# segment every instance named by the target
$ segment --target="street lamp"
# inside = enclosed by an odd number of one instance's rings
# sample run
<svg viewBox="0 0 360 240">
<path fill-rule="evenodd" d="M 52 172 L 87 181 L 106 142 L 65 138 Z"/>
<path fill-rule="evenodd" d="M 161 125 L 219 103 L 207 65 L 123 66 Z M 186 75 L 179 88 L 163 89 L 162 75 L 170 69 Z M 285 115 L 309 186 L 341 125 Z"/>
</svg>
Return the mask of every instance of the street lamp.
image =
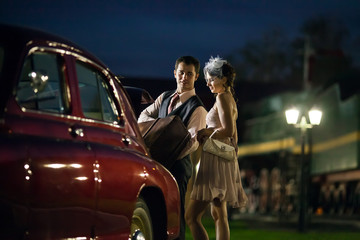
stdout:
<svg viewBox="0 0 360 240">
<path fill-rule="evenodd" d="M 307 122 L 307 117 L 303 114 L 298 122 L 300 111 L 295 108 L 291 108 L 293 109 L 286 110 L 285 113 L 287 123 L 293 125 L 297 128 L 300 128 L 301 132 L 301 162 L 300 168 L 301 172 L 300 179 L 300 185 L 299 208 L 299 212 L 298 229 L 301 233 L 305 231 L 305 222 L 307 209 L 307 185 L 305 182 L 307 179 L 307 170 L 305 173 L 305 160 L 306 162 L 305 153 L 305 140 L 306 130 L 320 124 L 322 116 L 322 111 L 315 109 L 310 110 L 308 113 L 310 123 Z"/>
<path fill-rule="evenodd" d="M 293 108 L 285 111 L 286 119 L 288 124 L 292 124 L 293 125 L 297 128 L 301 128 L 301 131 L 306 131 L 306 129 L 311 128 L 316 125 L 319 125 L 321 121 L 322 116 L 322 112 L 320 110 L 314 109 L 310 110 L 308 113 L 310 123 L 307 123 L 306 116 L 302 115 L 300 122 L 298 124 L 298 120 L 300 113 L 299 109 Z"/>
</svg>

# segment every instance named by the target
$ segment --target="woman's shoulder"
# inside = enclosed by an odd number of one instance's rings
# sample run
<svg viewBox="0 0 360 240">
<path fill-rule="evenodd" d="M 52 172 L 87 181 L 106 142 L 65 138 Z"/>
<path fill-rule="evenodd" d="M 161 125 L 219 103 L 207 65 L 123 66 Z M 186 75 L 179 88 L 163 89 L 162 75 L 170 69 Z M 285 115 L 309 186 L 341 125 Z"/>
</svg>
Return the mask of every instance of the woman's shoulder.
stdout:
<svg viewBox="0 0 360 240">
<path fill-rule="evenodd" d="M 229 102 L 233 100 L 234 99 L 232 93 L 227 91 L 222 93 L 217 94 L 217 95 L 216 99 L 220 101 L 224 101 Z"/>
<path fill-rule="evenodd" d="M 216 104 L 219 108 L 226 109 L 234 109 L 231 111 L 237 111 L 237 105 L 233 96 L 232 93 L 228 92 L 225 92 L 217 95 Z"/>
</svg>

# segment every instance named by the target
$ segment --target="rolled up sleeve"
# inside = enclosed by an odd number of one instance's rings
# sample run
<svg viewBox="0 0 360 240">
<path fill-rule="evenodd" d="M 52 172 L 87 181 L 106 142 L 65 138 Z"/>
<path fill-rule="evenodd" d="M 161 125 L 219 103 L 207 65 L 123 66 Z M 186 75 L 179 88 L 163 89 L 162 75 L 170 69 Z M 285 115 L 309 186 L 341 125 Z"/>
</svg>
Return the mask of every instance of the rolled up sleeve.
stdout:
<svg viewBox="0 0 360 240">
<path fill-rule="evenodd" d="M 138 123 L 145 122 L 149 121 L 154 120 L 159 117 L 158 116 L 160 107 L 163 97 L 163 94 L 161 94 L 155 101 L 141 112 L 138 118 Z"/>
</svg>

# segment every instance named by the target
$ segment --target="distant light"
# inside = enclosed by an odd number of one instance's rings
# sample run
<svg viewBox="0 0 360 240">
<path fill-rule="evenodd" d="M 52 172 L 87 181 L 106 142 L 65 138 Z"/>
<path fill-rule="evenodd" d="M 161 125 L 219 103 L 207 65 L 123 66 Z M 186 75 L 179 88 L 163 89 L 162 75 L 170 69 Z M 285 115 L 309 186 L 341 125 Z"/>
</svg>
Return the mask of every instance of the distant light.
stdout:
<svg viewBox="0 0 360 240">
<path fill-rule="evenodd" d="M 296 124 L 298 120 L 299 114 L 299 110 L 295 109 L 290 109 L 285 111 L 286 120 L 288 124 Z"/>
<path fill-rule="evenodd" d="M 310 123 L 313 125 L 319 125 L 321 121 L 322 116 L 322 112 L 319 110 L 313 109 L 315 110 L 311 110 L 309 111 L 309 115 Z"/>
</svg>

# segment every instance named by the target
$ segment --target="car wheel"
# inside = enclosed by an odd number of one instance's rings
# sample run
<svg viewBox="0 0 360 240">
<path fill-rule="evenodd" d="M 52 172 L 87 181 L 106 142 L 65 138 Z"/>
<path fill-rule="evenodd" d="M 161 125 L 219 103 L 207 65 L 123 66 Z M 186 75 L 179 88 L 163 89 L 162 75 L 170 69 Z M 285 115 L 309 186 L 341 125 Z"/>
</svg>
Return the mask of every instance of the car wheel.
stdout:
<svg viewBox="0 0 360 240">
<path fill-rule="evenodd" d="M 145 201 L 140 197 L 139 197 L 136 203 L 136 205 L 135 209 L 133 213 L 131 227 L 131 240 L 153 240 L 153 234 L 152 223 L 150 215 L 150 212 Z"/>
</svg>

